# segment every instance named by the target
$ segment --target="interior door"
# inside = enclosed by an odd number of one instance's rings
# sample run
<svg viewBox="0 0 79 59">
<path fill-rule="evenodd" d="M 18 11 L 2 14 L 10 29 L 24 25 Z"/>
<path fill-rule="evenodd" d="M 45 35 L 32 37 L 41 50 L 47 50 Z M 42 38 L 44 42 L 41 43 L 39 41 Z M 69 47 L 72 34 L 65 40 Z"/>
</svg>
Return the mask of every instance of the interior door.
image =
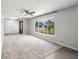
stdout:
<svg viewBox="0 0 79 59">
<path fill-rule="evenodd" d="M 23 34 L 23 21 L 19 21 L 19 34 Z"/>
</svg>

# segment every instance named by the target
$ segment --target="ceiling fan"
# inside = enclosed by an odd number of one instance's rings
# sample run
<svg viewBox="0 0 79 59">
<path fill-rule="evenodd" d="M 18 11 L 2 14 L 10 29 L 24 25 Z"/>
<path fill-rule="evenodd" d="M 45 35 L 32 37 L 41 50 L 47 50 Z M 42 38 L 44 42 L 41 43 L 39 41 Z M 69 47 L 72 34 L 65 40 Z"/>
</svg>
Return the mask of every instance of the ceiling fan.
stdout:
<svg viewBox="0 0 79 59">
<path fill-rule="evenodd" d="M 22 10 L 18 9 L 16 10 L 22 11 L 26 14 L 24 15 L 29 15 L 33 16 L 35 12 L 33 10 L 33 12 L 29 10 L 24 10 L 26 9 Z"/>
</svg>

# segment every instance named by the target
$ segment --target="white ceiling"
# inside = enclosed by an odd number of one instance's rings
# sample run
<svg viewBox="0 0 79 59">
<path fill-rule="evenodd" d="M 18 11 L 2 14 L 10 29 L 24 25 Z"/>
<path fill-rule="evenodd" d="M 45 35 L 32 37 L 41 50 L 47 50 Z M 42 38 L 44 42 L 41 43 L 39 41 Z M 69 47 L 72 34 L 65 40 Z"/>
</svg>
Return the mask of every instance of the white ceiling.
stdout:
<svg viewBox="0 0 79 59">
<path fill-rule="evenodd" d="M 2 0 L 2 16 L 7 17 L 15 17 L 13 18 L 20 17 L 24 17 L 20 14 L 23 13 L 15 9 L 24 9 L 32 11 L 35 11 L 36 12 L 33 17 L 43 14 L 51 12 L 57 10 L 64 8 L 66 8 L 77 4 L 78 0 Z M 33 16 L 26 16 L 26 18 L 30 18 Z"/>
</svg>

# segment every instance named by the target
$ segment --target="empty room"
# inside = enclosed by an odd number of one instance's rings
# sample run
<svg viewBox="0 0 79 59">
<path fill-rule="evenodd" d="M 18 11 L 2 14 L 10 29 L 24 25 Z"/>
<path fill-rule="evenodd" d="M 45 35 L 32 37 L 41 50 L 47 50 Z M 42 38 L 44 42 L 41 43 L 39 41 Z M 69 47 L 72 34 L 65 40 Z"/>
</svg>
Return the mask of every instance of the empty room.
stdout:
<svg viewBox="0 0 79 59">
<path fill-rule="evenodd" d="M 2 0 L 1 3 L 1 23 L 2 29 L 1 33 L 2 37 L 1 42 L 2 46 L 1 53 L 1 59 L 78 59 L 78 0 Z"/>
</svg>

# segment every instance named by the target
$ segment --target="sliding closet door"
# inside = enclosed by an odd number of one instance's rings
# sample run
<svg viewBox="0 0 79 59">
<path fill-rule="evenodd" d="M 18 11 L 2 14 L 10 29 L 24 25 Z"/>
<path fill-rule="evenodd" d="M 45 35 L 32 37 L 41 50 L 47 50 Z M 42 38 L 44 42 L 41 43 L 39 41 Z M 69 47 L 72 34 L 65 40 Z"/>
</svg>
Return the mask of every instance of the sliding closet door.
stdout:
<svg viewBox="0 0 79 59">
<path fill-rule="evenodd" d="M 19 21 L 19 34 L 23 34 L 23 21 Z"/>
</svg>

